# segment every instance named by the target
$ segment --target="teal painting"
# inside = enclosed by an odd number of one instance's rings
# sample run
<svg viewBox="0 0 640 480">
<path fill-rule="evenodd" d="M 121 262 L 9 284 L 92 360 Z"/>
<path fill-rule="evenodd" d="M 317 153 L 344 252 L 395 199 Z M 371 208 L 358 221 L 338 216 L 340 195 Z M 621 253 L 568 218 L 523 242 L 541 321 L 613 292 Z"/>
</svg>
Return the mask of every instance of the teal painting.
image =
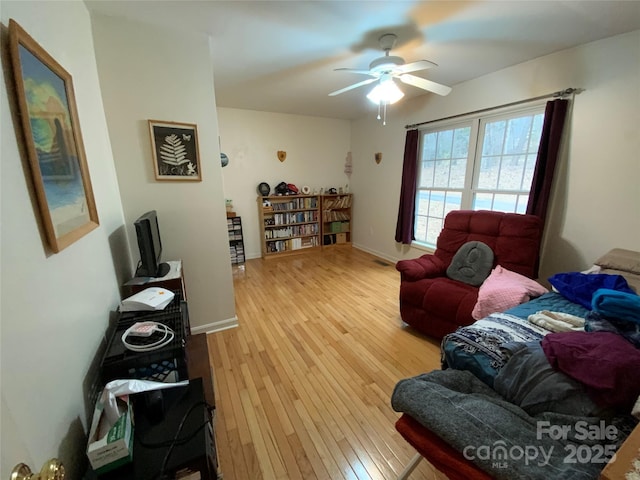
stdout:
<svg viewBox="0 0 640 480">
<path fill-rule="evenodd" d="M 55 253 L 99 225 L 79 126 L 71 75 L 61 66 L 15 22 L 10 21 L 11 52 L 19 104 L 32 177 L 45 231 L 51 247 Z"/>
</svg>

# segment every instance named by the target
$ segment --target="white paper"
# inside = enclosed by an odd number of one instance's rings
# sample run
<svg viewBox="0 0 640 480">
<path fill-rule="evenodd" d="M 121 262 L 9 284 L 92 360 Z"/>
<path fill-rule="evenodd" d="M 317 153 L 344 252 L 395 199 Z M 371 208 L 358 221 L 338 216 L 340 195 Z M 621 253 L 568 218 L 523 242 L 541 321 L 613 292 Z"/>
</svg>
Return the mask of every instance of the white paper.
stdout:
<svg viewBox="0 0 640 480">
<path fill-rule="evenodd" d="M 101 396 L 100 402 L 103 404 L 104 408 L 103 412 L 106 417 L 108 428 L 111 428 L 122 414 L 119 410 L 117 404 L 117 397 L 141 392 L 171 388 L 189 385 L 189 381 L 185 381 L 176 383 L 167 383 L 142 380 L 127 379 L 121 380 L 114 380 L 106 384 Z"/>
</svg>

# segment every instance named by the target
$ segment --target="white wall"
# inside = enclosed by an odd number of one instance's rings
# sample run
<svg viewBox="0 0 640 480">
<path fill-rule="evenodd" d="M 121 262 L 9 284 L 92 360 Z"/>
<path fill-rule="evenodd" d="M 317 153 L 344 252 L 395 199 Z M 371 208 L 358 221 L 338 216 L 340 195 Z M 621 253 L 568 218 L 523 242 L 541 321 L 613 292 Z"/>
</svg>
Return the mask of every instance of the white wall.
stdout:
<svg viewBox="0 0 640 480">
<path fill-rule="evenodd" d="M 219 152 L 213 74 L 208 37 L 202 34 L 172 30 L 96 14 L 92 19 L 96 54 L 104 104 L 130 242 L 132 258 L 136 263 L 139 257 L 133 223 L 138 216 L 149 210 L 157 210 L 163 244 L 163 260 L 183 259 L 192 331 L 200 332 L 235 322 L 235 310 Z M 197 124 L 203 182 L 159 182 L 155 180 L 147 119 Z"/>
<path fill-rule="evenodd" d="M 1 272 L 1 415 L 0 478 L 8 478 L 14 464 L 25 462 L 37 471 L 51 457 L 60 457 L 67 467 L 68 478 L 81 478 L 79 468 L 84 462 L 85 435 L 88 415 L 85 393 L 95 373 L 89 369 L 101 347 L 109 316 L 119 301 L 119 283 L 124 264 L 128 263 L 120 198 L 102 103 L 92 41 L 89 14 L 82 2 L 3 2 L 1 15 L 4 31 L 10 18 L 14 19 L 72 75 L 81 129 L 100 222 L 99 227 L 56 255 L 45 251 L 37 220 L 37 208 L 30 193 L 30 180 L 25 157 L 21 158 L 18 143 L 22 141 L 19 121 L 12 115 L 14 85 L 5 83 L 0 92 L 1 112 Z M 3 81 L 12 82 L 11 70 L 3 51 Z M 2 31 L 3 50 L 8 36 Z"/>
<path fill-rule="evenodd" d="M 358 201 L 354 207 L 354 241 L 357 246 L 391 260 L 414 257 L 426 253 L 418 249 L 399 245 L 394 241 L 399 195 L 405 132 L 404 125 L 427 121 L 542 95 L 570 87 L 584 87 L 584 92 L 576 96 L 567 126 L 569 140 L 565 147 L 565 155 L 558 164 L 539 277 L 543 280 L 555 272 L 582 269 L 613 247 L 640 250 L 640 182 L 640 128 L 640 30 L 559 52 L 457 85 L 449 96 L 426 95 L 399 104 L 389 109 L 386 128 L 370 116 L 352 123 L 352 145 L 354 160 L 353 189 Z M 374 164 L 373 153 L 377 151 L 383 152 L 384 158 L 380 165 Z"/>
<path fill-rule="evenodd" d="M 224 108 L 218 108 L 221 150 L 229 156 L 229 164 L 222 169 L 225 197 L 233 201 L 234 211 L 242 218 L 246 258 L 256 258 L 261 256 L 257 202 L 257 185 L 261 182 L 267 182 L 273 190 L 277 184 L 283 181 L 294 184 L 299 188 L 306 185 L 313 189 L 345 186 L 350 180 L 344 173 L 345 160 L 350 147 L 350 121 L 342 120 Z M 285 162 L 278 161 L 277 153 L 280 149 L 288 152 Z"/>
</svg>

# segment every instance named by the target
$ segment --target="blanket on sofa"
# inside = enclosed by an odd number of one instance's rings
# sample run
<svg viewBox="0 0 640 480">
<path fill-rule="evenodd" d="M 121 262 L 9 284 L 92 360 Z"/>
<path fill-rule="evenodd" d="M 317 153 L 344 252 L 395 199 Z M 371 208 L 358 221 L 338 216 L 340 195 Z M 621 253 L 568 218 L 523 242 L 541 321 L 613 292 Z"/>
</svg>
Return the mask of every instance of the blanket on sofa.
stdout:
<svg viewBox="0 0 640 480">
<path fill-rule="evenodd" d="M 633 344 L 636 348 L 640 349 L 640 324 L 638 323 L 615 319 L 606 318 L 597 313 L 592 311 L 587 314 L 585 318 L 585 331 L 590 332 L 602 332 L 602 331 L 614 333 L 620 335 Z"/>
<path fill-rule="evenodd" d="M 634 323 L 640 324 L 640 296 L 634 293 L 621 292 L 608 289 L 599 289 L 594 294 L 592 300 L 592 306 L 594 311 L 605 317 L 617 319 Z"/>
<path fill-rule="evenodd" d="M 633 417 L 616 417 L 608 419 L 567 415 L 546 412 L 531 416 L 519 407 L 510 403 L 468 371 L 450 370 L 435 371 L 399 381 L 395 388 L 391 400 L 393 410 L 408 414 L 463 454 L 469 460 L 499 480 L 545 480 L 551 478 L 561 480 L 578 480 L 595 479 L 611 456 L 629 434 L 635 424 Z"/>
<path fill-rule="evenodd" d="M 500 348 L 503 344 L 514 342 L 528 342 L 539 341 L 550 332 L 519 317 L 504 313 L 494 313 L 468 326 L 462 327 L 444 337 L 442 343 L 442 361 L 443 369 L 447 366 L 460 369 L 469 369 L 464 365 L 460 365 L 455 362 L 450 362 L 448 356 L 451 349 L 461 349 L 474 356 L 474 360 L 481 366 L 471 371 L 488 385 L 492 386 L 494 377 L 506 361 L 505 352 Z"/>
<path fill-rule="evenodd" d="M 592 308 L 592 298 L 595 292 L 600 289 L 607 289 L 632 294 L 634 293 L 623 276 L 619 275 L 601 274 L 585 274 L 577 272 L 566 272 L 555 274 L 547 279 L 550 283 L 558 292 L 571 301 L 581 305 L 590 311 Z"/>
</svg>

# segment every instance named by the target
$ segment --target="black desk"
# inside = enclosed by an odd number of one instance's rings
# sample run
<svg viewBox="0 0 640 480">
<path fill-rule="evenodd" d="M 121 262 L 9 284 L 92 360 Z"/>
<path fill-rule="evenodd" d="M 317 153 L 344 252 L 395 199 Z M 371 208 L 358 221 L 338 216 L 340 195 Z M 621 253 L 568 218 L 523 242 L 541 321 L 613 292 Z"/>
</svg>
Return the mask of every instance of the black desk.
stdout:
<svg viewBox="0 0 640 480">
<path fill-rule="evenodd" d="M 183 439 L 190 438 L 186 441 L 173 447 L 167 462 L 164 479 L 184 478 L 200 478 L 204 480 L 217 480 L 217 463 L 215 451 L 215 442 L 209 415 L 204 400 L 202 379 L 198 378 L 190 381 L 187 387 L 175 387 L 163 390 L 164 414 L 162 419 L 154 422 L 153 411 L 146 406 L 145 394 L 132 394 L 135 426 L 134 431 L 135 436 L 132 463 L 101 476 L 99 480 L 159 480 L 160 470 L 171 443 L 176 436 L 180 423 L 185 421 L 178 438 Z M 189 472 L 195 474 L 190 477 Z M 185 477 L 176 476 L 181 474 Z"/>
<path fill-rule="evenodd" d="M 163 310 L 157 311 L 120 312 L 116 325 L 109 332 L 109 342 L 100 366 L 101 380 L 105 384 L 114 379 L 132 378 L 156 381 L 172 382 L 186 380 L 188 376 L 185 354 L 185 343 L 189 333 L 189 320 L 187 303 L 182 300 L 182 291 L 174 290 L 175 296 L 171 303 Z M 159 349 L 147 352 L 135 352 L 127 349 L 122 342 L 121 337 L 126 330 L 136 322 L 153 321 L 169 326 L 174 332 L 175 336 L 169 344 Z"/>
</svg>

